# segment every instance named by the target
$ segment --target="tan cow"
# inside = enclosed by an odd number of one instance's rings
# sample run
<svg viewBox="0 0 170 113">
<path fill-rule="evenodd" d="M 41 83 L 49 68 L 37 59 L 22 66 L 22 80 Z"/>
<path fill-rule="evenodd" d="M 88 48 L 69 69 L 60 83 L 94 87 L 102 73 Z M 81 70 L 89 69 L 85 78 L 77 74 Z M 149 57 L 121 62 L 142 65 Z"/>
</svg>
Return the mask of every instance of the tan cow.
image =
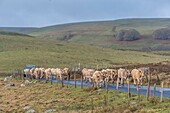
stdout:
<svg viewBox="0 0 170 113">
<path fill-rule="evenodd" d="M 68 77 L 69 77 L 69 68 L 67 68 L 65 67 L 62 71 L 62 76 L 63 78 Z"/>
<path fill-rule="evenodd" d="M 45 73 L 46 83 L 48 81 L 51 76 L 52 78 L 52 75 L 51 68 L 47 68 L 49 69 L 45 69 Z"/>
<path fill-rule="evenodd" d="M 138 69 L 133 69 L 131 72 L 132 77 L 134 81 L 134 85 L 136 85 L 136 79 L 138 83 L 139 86 L 140 82 L 142 87 L 142 80 L 144 76 L 144 70 Z"/>
<path fill-rule="evenodd" d="M 128 76 L 130 76 L 130 70 L 125 69 L 121 68 L 119 69 L 118 70 L 118 75 L 117 82 L 119 83 L 120 78 L 121 80 L 121 84 L 124 85 L 124 80 L 127 80 Z"/>
<path fill-rule="evenodd" d="M 95 71 L 93 74 L 92 78 L 93 84 L 95 87 L 102 87 L 103 84 L 104 86 L 104 82 L 105 78 L 102 73 L 101 71 Z"/>
<path fill-rule="evenodd" d="M 106 69 L 108 78 L 108 82 L 110 79 L 114 84 L 114 79 L 117 78 L 118 73 L 117 70 L 113 69 Z"/>
<path fill-rule="evenodd" d="M 30 74 L 30 69 L 24 69 L 24 74 L 27 79 Z"/>
<path fill-rule="evenodd" d="M 40 79 L 44 77 L 45 77 L 45 68 L 41 68 L 39 69 L 40 71 Z"/>
<path fill-rule="evenodd" d="M 86 81 L 92 82 L 91 78 L 93 74 L 95 71 L 96 70 L 92 69 L 83 68 L 82 72 L 83 78 L 86 82 L 88 82 Z"/>
<path fill-rule="evenodd" d="M 34 75 L 36 79 L 39 79 L 40 77 L 40 68 L 35 68 L 34 72 L 33 73 L 33 77 Z"/>
<path fill-rule="evenodd" d="M 35 78 L 34 74 L 35 68 L 31 68 L 30 71 L 30 75 L 31 79 Z"/>
<path fill-rule="evenodd" d="M 62 69 L 58 68 L 55 69 L 56 75 L 56 79 L 61 80 L 62 80 L 62 72 L 63 74 Z"/>
</svg>

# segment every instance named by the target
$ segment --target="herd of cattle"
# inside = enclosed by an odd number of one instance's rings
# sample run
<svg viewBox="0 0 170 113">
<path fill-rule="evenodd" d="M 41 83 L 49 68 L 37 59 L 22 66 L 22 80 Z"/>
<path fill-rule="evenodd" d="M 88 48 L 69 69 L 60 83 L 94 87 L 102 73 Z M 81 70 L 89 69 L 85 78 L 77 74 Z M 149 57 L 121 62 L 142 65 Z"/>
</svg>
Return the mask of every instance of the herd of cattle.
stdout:
<svg viewBox="0 0 170 113">
<path fill-rule="evenodd" d="M 94 86 L 100 87 L 104 86 L 106 82 L 114 82 L 116 79 L 118 82 L 119 83 L 124 84 L 124 80 L 126 80 L 131 77 L 133 78 L 134 84 L 134 85 L 139 84 L 143 85 L 142 84 L 142 80 L 144 77 L 144 70 L 140 69 L 136 69 L 136 68 L 130 71 L 130 70 L 122 68 L 118 69 L 119 70 L 113 69 L 103 69 L 100 71 L 93 69 L 84 68 L 80 71 L 82 76 L 82 77 L 84 81 L 93 83 Z M 46 79 L 46 81 L 53 77 L 54 77 L 58 80 L 62 80 L 66 78 L 66 77 L 70 78 L 73 74 L 71 70 L 68 69 L 70 68 L 62 68 L 64 69 L 58 68 L 46 68 L 48 69 L 42 68 L 33 68 L 29 69 L 24 69 L 24 74 L 27 78 L 28 77 L 39 79 L 44 78 Z"/>
</svg>

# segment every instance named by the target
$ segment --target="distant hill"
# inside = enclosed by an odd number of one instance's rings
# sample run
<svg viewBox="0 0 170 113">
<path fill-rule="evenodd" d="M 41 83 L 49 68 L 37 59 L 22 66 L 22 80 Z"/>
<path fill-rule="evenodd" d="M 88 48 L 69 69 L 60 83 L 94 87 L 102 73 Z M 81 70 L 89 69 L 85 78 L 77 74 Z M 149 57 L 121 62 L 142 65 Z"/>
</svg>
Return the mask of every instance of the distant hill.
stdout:
<svg viewBox="0 0 170 113">
<path fill-rule="evenodd" d="M 39 28 L 31 29 L 31 32 L 29 29 L 22 32 L 22 28 L 20 31 L 23 33 L 27 33 L 26 32 L 30 35 L 35 36 L 42 39 L 57 40 L 66 40 L 66 41 L 79 43 L 97 46 L 109 48 L 120 49 L 151 50 L 170 50 L 170 41 L 164 40 L 165 41 L 157 40 L 153 39 L 151 35 L 154 31 L 160 28 L 163 28 L 170 27 L 170 18 L 137 18 L 135 19 L 122 19 L 111 21 L 103 21 L 89 22 L 73 23 L 65 24 L 50 26 Z M 113 34 L 117 31 L 121 30 L 122 29 L 135 29 L 140 32 L 141 36 L 142 34 L 141 39 L 134 41 L 118 41 L 113 38 Z"/>
<path fill-rule="evenodd" d="M 106 21 L 90 22 L 74 23 L 59 25 L 44 27 L 39 29 L 29 34 L 41 38 L 55 40 L 68 40 L 68 41 L 80 43 L 93 45 L 98 46 L 107 47 L 117 49 L 126 49 L 147 50 L 170 50 L 170 41 L 162 41 L 154 40 L 151 36 L 151 35 L 156 29 L 168 27 L 170 26 L 170 19 L 168 18 L 154 18 L 146 19 L 143 18 L 139 19 L 123 19 L 111 21 Z M 114 32 L 123 29 L 135 29 L 139 31 L 142 36 L 143 37 L 139 40 L 133 41 L 134 42 L 127 41 L 121 42 L 114 39 L 113 36 Z"/>
<path fill-rule="evenodd" d="M 28 34 L 38 29 L 39 28 L 31 27 L 0 27 L 0 31 L 5 31 L 14 32 L 21 33 Z"/>
<path fill-rule="evenodd" d="M 107 48 L 96 47 L 82 44 L 78 44 L 71 42 L 59 41 L 49 40 L 45 40 L 29 37 L 25 35 L 26 36 L 16 35 L 6 35 L 0 34 L 0 73 L 9 72 L 11 73 L 13 70 L 18 69 L 23 69 L 26 64 L 33 64 L 41 66 L 46 68 L 49 67 L 72 67 L 76 65 L 79 63 L 84 67 L 88 67 L 93 66 L 91 67 L 96 67 L 97 63 L 100 66 L 111 66 L 117 64 L 132 64 L 130 63 L 136 64 L 138 63 L 145 64 L 153 62 L 167 61 L 166 60 L 170 59 L 169 53 L 167 52 L 143 52 L 124 50 L 115 50 Z"/>
<path fill-rule="evenodd" d="M 34 37 L 26 34 L 14 32 L 6 31 L 0 31 L 0 35 L 15 36 L 21 36 L 30 37 Z"/>
</svg>

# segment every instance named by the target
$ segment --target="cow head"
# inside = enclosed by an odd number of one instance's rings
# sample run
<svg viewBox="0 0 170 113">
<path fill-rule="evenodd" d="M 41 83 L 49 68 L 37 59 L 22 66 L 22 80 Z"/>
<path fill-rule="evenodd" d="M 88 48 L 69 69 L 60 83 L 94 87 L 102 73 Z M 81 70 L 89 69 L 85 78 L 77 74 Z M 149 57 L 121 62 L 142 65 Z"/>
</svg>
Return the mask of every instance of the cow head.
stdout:
<svg viewBox="0 0 170 113">
<path fill-rule="evenodd" d="M 131 74 L 130 70 L 127 70 L 126 68 L 125 79 L 126 79 L 131 76 Z"/>
<path fill-rule="evenodd" d="M 144 76 L 144 70 L 139 70 L 140 78 L 142 79 Z"/>
<path fill-rule="evenodd" d="M 69 69 L 68 68 L 64 68 L 62 71 L 62 72 L 64 75 L 68 75 L 69 71 Z"/>
</svg>

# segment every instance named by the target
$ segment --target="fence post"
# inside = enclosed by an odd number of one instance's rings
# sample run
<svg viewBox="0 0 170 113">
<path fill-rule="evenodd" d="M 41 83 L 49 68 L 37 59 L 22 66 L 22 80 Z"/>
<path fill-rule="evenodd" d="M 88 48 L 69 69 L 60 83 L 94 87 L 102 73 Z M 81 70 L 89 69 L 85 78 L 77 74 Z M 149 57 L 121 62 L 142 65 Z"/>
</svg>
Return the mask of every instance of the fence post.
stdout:
<svg viewBox="0 0 170 113">
<path fill-rule="evenodd" d="M 53 84 L 52 79 L 53 79 L 53 75 L 51 75 L 51 86 Z"/>
<path fill-rule="evenodd" d="M 148 86 L 146 96 L 146 100 L 148 101 L 149 100 L 150 88 L 150 77 L 148 80 Z M 148 76 L 150 76 L 150 68 L 149 66 L 148 72 Z"/>
<path fill-rule="evenodd" d="M 139 84 L 137 84 L 137 92 L 138 98 L 138 102 L 140 102 L 140 93 L 139 88 Z"/>
<path fill-rule="evenodd" d="M 107 102 L 106 95 L 104 95 L 104 105 L 107 106 Z"/>
<path fill-rule="evenodd" d="M 61 80 L 62 84 L 62 87 L 64 87 L 63 80 L 63 75 L 62 77 L 62 82 Z"/>
<path fill-rule="evenodd" d="M 74 75 L 75 87 L 76 89 L 76 72 L 75 74 L 76 70 L 74 67 Z"/>
<path fill-rule="evenodd" d="M 93 113 L 94 108 L 93 99 L 92 97 L 91 100 L 92 112 Z"/>
<path fill-rule="evenodd" d="M 128 98 L 130 98 L 130 82 L 129 84 L 130 80 L 129 82 L 129 77 L 127 78 L 128 84 Z"/>
<path fill-rule="evenodd" d="M 25 71 L 21 70 L 21 76 L 22 78 L 20 79 L 24 80 L 24 72 Z"/>
<path fill-rule="evenodd" d="M 116 89 L 116 96 L 118 96 L 118 92 L 119 84 L 119 78 L 117 78 L 117 82 Z"/>
<path fill-rule="evenodd" d="M 156 83 L 154 83 L 154 96 L 156 96 Z"/>
<path fill-rule="evenodd" d="M 22 79 L 21 74 L 21 70 L 19 70 L 20 81 Z"/>
<path fill-rule="evenodd" d="M 162 82 L 161 85 L 161 95 L 160 102 L 164 101 L 163 100 L 163 94 L 164 82 Z"/>
<path fill-rule="evenodd" d="M 81 75 L 81 88 L 83 88 L 83 75 Z"/>
<path fill-rule="evenodd" d="M 108 83 L 106 79 L 106 92 L 108 95 Z"/>
<path fill-rule="evenodd" d="M 67 75 L 67 87 L 68 89 L 69 79 L 69 75 Z"/>
<path fill-rule="evenodd" d="M 80 64 L 79 62 L 78 70 L 80 70 Z"/>
</svg>

